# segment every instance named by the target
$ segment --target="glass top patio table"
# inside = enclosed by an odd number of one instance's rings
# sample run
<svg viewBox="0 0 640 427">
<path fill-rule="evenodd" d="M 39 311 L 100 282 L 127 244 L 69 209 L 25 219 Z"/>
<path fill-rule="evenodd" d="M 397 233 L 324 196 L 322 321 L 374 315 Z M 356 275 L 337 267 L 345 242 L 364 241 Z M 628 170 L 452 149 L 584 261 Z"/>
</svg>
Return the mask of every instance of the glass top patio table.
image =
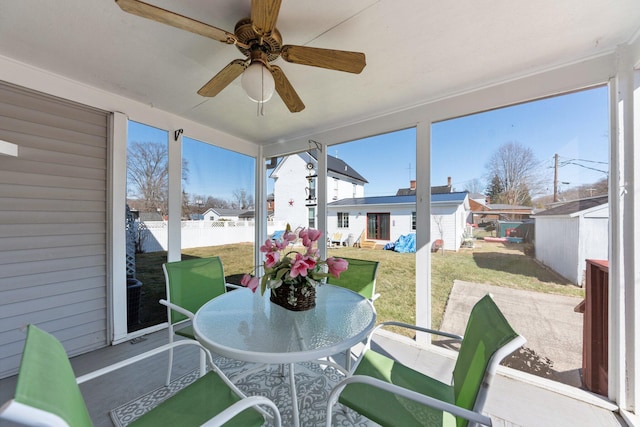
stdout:
<svg viewBox="0 0 640 427">
<path fill-rule="evenodd" d="M 255 294 L 246 288 L 234 290 L 215 298 L 204 305 L 197 311 L 193 324 L 195 335 L 200 342 L 212 351 L 223 356 L 243 361 L 279 364 L 309 361 L 337 354 L 352 347 L 365 339 L 375 325 L 376 315 L 375 309 L 369 300 L 350 290 L 332 285 L 324 284 L 316 288 L 316 307 L 305 311 L 290 311 L 271 302 L 268 291 L 262 296 L 258 290 Z"/>
</svg>

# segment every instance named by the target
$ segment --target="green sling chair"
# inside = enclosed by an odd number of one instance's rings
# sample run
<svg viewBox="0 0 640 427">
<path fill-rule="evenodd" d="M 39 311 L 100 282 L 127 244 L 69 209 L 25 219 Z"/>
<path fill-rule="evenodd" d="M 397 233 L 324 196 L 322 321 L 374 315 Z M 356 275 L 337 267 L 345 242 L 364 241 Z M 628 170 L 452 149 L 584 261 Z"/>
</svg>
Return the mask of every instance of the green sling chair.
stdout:
<svg viewBox="0 0 640 427">
<path fill-rule="evenodd" d="M 64 348 L 56 338 L 33 325 L 29 325 L 17 381 L 15 397 L 0 408 L 0 419 L 33 426 L 63 426 L 78 427 L 93 426 L 78 385 L 178 346 L 195 345 L 206 355 L 213 370 L 200 372 L 200 378 L 131 423 L 130 427 L 171 425 L 176 426 L 262 426 L 266 417 L 272 419 L 278 427 L 281 422 L 279 413 L 274 403 L 265 397 L 259 396 L 245 397 L 213 363 L 210 353 L 195 341 L 186 340 L 168 344 L 86 375 L 76 378 Z"/>
<path fill-rule="evenodd" d="M 327 277 L 327 283 L 349 289 L 374 302 L 380 295 L 375 293 L 376 280 L 379 262 L 352 258 L 340 257 L 348 262 L 348 269 L 340 273 L 339 279 L 332 276 Z M 345 350 L 345 368 L 350 371 L 351 361 L 351 349 Z"/>
<path fill-rule="evenodd" d="M 446 384 L 407 367 L 384 355 L 370 349 L 372 333 L 369 337 L 365 350 L 358 361 L 351 376 L 337 384 L 330 394 L 327 409 L 327 426 L 331 426 L 332 410 L 336 400 L 382 426 L 438 426 L 465 427 L 469 425 L 491 425 L 491 419 L 482 413 L 489 387 L 501 360 L 522 346 L 527 341 L 513 330 L 490 296 L 486 294 L 473 308 L 470 314 L 464 337 L 397 322 L 384 322 L 375 329 L 388 325 L 401 326 L 416 330 L 440 335 L 462 341 L 450 384 Z"/>
<path fill-rule="evenodd" d="M 163 267 L 166 283 L 167 300 L 161 299 L 160 303 L 167 306 L 169 325 L 169 343 L 173 342 L 174 334 L 190 339 L 196 340 L 193 329 L 189 322 L 193 320 L 196 311 L 208 301 L 226 292 L 226 287 L 223 266 L 219 257 L 212 257 L 208 258 L 200 258 L 164 263 Z M 173 361 L 173 351 L 169 350 L 169 364 L 166 385 L 170 384 Z M 201 367 L 204 362 L 201 358 Z"/>
<path fill-rule="evenodd" d="M 364 297 L 373 301 L 379 296 L 375 291 L 376 279 L 379 262 L 373 261 L 350 258 L 340 257 L 348 262 L 348 269 L 340 273 L 340 278 L 336 278 L 330 275 L 327 279 L 327 283 L 349 289 L 360 294 Z"/>
</svg>

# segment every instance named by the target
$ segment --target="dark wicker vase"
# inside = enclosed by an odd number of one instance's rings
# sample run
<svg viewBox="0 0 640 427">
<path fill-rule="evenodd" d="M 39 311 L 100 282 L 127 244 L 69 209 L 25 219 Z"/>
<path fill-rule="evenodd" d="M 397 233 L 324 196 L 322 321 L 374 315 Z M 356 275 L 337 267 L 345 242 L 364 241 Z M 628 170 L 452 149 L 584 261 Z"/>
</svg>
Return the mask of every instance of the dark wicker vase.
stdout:
<svg viewBox="0 0 640 427">
<path fill-rule="evenodd" d="M 270 290 L 270 301 L 286 309 L 294 311 L 306 311 L 316 306 L 316 292 L 315 287 L 306 285 L 293 285 L 285 283 L 280 286 L 280 287 Z M 290 303 L 294 301 L 294 305 Z"/>
</svg>

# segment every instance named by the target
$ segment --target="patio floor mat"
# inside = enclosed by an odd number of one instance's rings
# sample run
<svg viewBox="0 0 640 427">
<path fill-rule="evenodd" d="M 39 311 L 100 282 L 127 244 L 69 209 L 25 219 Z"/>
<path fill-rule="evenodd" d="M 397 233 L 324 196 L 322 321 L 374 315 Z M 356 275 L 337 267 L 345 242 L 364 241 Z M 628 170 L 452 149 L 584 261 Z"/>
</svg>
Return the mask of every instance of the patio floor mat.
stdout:
<svg viewBox="0 0 640 427">
<path fill-rule="evenodd" d="M 295 366 L 296 385 L 300 409 L 300 425 L 305 426 L 317 426 L 324 425 L 326 421 L 326 404 L 328 396 L 333 386 L 345 376 L 333 367 L 326 367 L 313 363 L 300 363 Z M 280 410 L 283 426 L 293 425 L 293 416 L 288 379 L 288 375 L 282 376 L 277 365 L 273 365 L 265 369 L 250 375 L 235 383 L 245 394 L 266 396 L 274 402 Z M 194 370 L 164 386 L 143 395 L 114 409 L 110 413 L 113 422 L 116 427 L 124 427 L 196 379 L 199 371 Z M 351 426 L 366 427 L 378 425 L 343 406 L 344 412 L 337 408 L 338 403 L 334 409 L 333 426 L 349 427 Z M 255 365 L 220 357 L 214 362 L 231 378 Z M 265 427 L 271 425 L 266 422 Z"/>
</svg>

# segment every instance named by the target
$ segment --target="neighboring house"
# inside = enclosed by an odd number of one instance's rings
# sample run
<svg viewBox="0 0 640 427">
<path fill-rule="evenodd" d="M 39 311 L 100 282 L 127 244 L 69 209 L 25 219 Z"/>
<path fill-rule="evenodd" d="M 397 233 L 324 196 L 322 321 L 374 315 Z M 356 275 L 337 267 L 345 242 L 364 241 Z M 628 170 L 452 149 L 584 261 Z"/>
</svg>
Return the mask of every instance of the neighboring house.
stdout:
<svg viewBox="0 0 640 427">
<path fill-rule="evenodd" d="M 533 208 L 529 206 L 525 206 L 502 204 L 490 204 L 488 198 L 474 197 L 470 199 L 471 214 L 468 222 L 474 224 L 478 224 L 502 220 L 524 220 L 530 218 L 533 212 Z"/>
<path fill-rule="evenodd" d="M 275 222 L 289 223 L 293 229 L 300 227 L 316 228 L 317 206 L 316 190 L 317 186 L 317 161 L 314 151 L 285 156 L 275 168 L 270 177 L 274 179 L 274 199 L 273 204 Z M 368 181 L 344 161 L 332 156 L 327 156 L 327 196 L 330 201 L 364 196 L 364 186 Z"/>
<path fill-rule="evenodd" d="M 238 209 L 216 208 L 209 208 L 203 213 L 204 221 L 238 221 L 243 214 L 246 219 L 246 212 L 253 212 L 253 210 Z M 252 219 L 254 215 L 250 215 Z"/>
<path fill-rule="evenodd" d="M 586 264 L 586 259 L 608 259 L 608 235 L 609 219 L 608 196 L 598 197 L 576 200 L 535 214 L 535 258 L 575 284 L 583 286 Z"/>
<path fill-rule="evenodd" d="M 450 193 L 453 191 L 452 187 L 452 183 L 451 177 L 448 177 L 447 180 L 448 181 L 447 185 L 437 186 L 431 186 L 431 194 L 441 194 Z M 396 196 L 416 196 L 416 180 L 410 180 L 410 188 L 402 188 L 397 191 Z"/>
<path fill-rule="evenodd" d="M 416 220 L 416 195 L 391 196 L 363 197 L 338 200 L 327 205 L 327 219 L 328 235 L 338 232 L 354 241 L 364 232 L 364 239 L 372 240 L 382 244 L 396 241 L 400 236 L 416 232 L 417 225 Z M 442 239 L 446 250 L 457 251 L 461 245 L 469 209 L 468 192 L 463 192 L 431 194 L 431 232 L 432 240 Z"/>
</svg>

